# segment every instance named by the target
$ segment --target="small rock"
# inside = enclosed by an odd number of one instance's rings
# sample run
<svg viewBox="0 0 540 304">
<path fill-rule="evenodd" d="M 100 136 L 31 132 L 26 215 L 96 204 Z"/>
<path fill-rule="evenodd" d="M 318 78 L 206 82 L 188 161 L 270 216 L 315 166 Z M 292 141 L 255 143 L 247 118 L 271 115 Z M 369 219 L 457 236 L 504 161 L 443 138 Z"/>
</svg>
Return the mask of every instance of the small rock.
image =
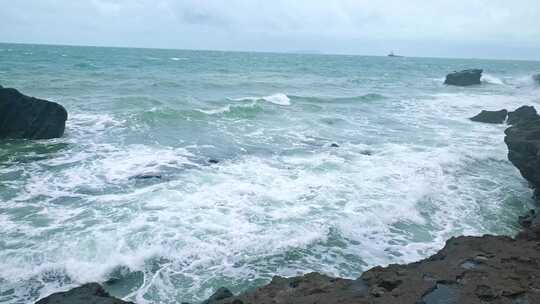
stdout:
<svg viewBox="0 0 540 304">
<path fill-rule="evenodd" d="M 481 78 L 483 71 L 482 69 L 470 69 L 451 73 L 447 75 L 444 83 L 447 85 L 464 86 L 476 85 L 481 84 Z"/>
<path fill-rule="evenodd" d="M 149 179 L 161 179 L 162 177 L 162 175 L 158 173 L 143 173 L 138 175 L 137 175 L 130 178 L 131 179 L 138 179 L 142 180 Z"/>
<path fill-rule="evenodd" d="M 330 147 L 335 148 L 341 147 L 336 143 L 332 143 L 330 146 Z"/>
<path fill-rule="evenodd" d="M 221 287 L 208 299 L 205 301 L 201 303 L 204 304 L 211 304 L 219 301 L 225 299 L 230 298 L 234 296 L 230 290 L 226 288 L 222 287 Z"/>
<path fill-rule="evenodd" d="M 477 115 L 469 119 L 472 121 L 486 123 L 498 124 L 502 124 L 506 119 L 508 112 L 506 109 L 502 109 L 504 110 L 496 111 L 487 111 L 483 110 Z"/>
<path fill-rule="evenodd" d="M 210 159 L 207 161 L 211 164 L 217 164 L 220 162 L 218 160 L 214 159 Z"/>
</svg>

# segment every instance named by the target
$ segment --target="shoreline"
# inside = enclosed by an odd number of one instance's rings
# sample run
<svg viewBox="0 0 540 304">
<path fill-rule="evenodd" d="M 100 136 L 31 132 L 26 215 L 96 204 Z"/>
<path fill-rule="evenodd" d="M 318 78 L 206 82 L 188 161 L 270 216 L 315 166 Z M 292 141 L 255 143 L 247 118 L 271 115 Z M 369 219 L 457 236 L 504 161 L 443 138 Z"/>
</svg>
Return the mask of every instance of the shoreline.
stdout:
<svg viewBox="0 0 540 304">
<path fill-rule="evenodd" d="M 540 218 L 538 208 L 519 218 L 521 230 L 515 237 L 486 235 L 477 237 L 461 236 L 449 239 L 441 250 L 428 258 L 408 264 L 392 264 L 386 267 L 377 266 L 366 271 L 356 280 L 329 277 L 319 273 L 312 273 L 290 278 L 274 277 L 269 284 L 235 296 L 227 288 L 221 288 L 202 304 L 249 304 L 284 303 L 298 304 L 319 303 L 398 303 L 402 304 L 475 303 L 506 303 L 513 304 L 540 303 Z M 509 114 L 505 141 L 509 150 L 508 158 L 530 184 L 533 189 L 540 190 L 540 166 L 534 166 L 540 163 L 540 117 L 533 108 L 523 107 Z M 90 283 L 63 293 L 56 293 L 40 300 L 35 304 L 60 303 L 128 303 L 110 296 L 99 284 Z M 538 207 L 538 191 L 535 191 L 535 202 Z"/>
</svg>

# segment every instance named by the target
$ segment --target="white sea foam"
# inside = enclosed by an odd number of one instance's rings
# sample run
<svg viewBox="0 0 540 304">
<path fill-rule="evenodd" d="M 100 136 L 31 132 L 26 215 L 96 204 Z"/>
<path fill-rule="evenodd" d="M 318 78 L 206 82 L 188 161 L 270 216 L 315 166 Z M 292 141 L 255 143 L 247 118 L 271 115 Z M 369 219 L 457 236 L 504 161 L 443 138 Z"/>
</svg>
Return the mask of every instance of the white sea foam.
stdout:
<svg viewBox="0 0 540 304">
<path fill-rule="evenodd" d="M 210 115 L 220 114 L 228 112 L 230 112 L 231 108 L 230 104 L 220 108 L 210 110 L 196 109 L 197 111 Z"/>
<path fill-rule="evenodd" d="M 189 58 L 174 57 L 171 57 L 173 58 L 169 58 L 174 61 L 178 61 L 189 60 Z"/>
<path fill-rule="evenodd" d="M 272 95 L 261 97 L 244 97 L 231 99 L 231 100 L 238 101 L 260 101 L 260 100 L 272 103 L 277 105 L 286 106 L 290 105 L 290 98 L 286 95 L 282 93 L 277 93 Z"/>
<path fill-rule="evenodd" d="M 503 80 L 500 78 L 494 75 L 486 73 L 483 73 L 482 76 L 481 81 L 487 83 L 499 85 L 503 85 L 505 84 Z"/>
</svg>

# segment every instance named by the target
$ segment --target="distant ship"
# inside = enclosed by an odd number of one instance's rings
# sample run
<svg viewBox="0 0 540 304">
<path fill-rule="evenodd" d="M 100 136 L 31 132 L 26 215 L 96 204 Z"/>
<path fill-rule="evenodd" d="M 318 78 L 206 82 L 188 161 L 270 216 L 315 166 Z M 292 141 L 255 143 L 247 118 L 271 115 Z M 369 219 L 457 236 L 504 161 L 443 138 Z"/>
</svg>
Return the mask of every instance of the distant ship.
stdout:
<svg viewBox="0 0 540 304">
<path fill-rule="evenodd" d="M 390 54 L 386 55 L 389 57 L 402 57 L 404 56 L 397 55 L 392 51 L 391 50 Z"/>
</svg>

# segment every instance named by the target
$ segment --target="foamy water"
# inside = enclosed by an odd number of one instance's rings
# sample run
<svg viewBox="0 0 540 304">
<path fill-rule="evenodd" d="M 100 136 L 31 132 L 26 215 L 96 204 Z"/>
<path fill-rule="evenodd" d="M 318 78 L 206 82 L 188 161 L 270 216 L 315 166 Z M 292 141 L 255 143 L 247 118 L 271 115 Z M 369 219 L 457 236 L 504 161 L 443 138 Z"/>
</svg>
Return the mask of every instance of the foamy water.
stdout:
<svg viewBox="0 0 540 304">
<path fill-rule="evenodd" d="M 0 143 L 0 303 L 30 303 L 51 293 L 89 282 L 101 282 L 111 294 L 141 303 L 173 303 L 202 300 L 222 285 L 239 292 L 268 282 L 274 274 L 289 276 L 315 271 L 354 279 L 371 266 L 414 261 L 436 252 L 451 235 L 515 234 L 517 216 L 528 208 L 530 194 L 526 184 L 506 158 L 503 126 L 474 123 L 467 119 L 482 110 L 513 109 L 523 104 L 540 106 L 539 89 L 525 77 L 540 67 L 538 63 L 403 58 L 399 59 L 336 56 L 249 54 L 234 53 L 55 47 L 3 46 L 14 50 L 9 57 L 0 57 L 0 85 L 17 87 L 28 94 L 59 101 L 71 112 L 65 138 L 46 141 L 8 141 Z M 444 87 L 440 78 L 448 71 L 477 66 L 488 71 L 481 86 L 470 88 Z M 67 55 L 50 61 L 51 51 Z M 35 62 L 28 62 L 26 52 L 32 52 Z M 160 176 L 143 180 L 136 176 Z"/>
</svg>

